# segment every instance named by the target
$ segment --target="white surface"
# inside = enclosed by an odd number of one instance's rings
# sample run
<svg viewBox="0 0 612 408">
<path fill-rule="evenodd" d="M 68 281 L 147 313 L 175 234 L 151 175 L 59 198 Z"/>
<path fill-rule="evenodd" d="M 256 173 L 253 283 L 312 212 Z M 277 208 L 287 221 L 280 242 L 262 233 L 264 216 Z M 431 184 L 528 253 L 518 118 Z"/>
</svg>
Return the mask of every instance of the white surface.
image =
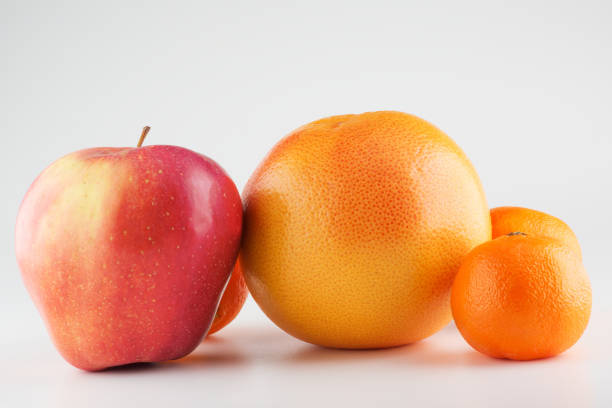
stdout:
<svg viewBox="0 0 612 408">
<path fill-rule="evenodd" d="M 454 326 L 449 326 L 425 341 L 393 349 L 358 351 L 324 349 L 301 342 L 289 336 L 264 319 L 247 324 L 244 319 L 233 323 L 217 335 L 209 339 L 189 356 L 178 361 L 116 369 L 98 373 L 89 373 L 78 370 L 65 363 L 45 338 L 21 338 L 17 343 L 3 343 L 3 350 L 10 350 L 4 361 L 0 380 L 3 388 L 1 398 L 11 403 L 2 406 L 89 407 L 132 406 L 164 407 L 193 406 L 214 407 L 218 406 L 307 407 L 330 406 L 383 406 L 558 407 L 609 407 L 612 403 L 610 392 L 612 377 L 610 373 L 612 334 L 612 313 L 599 310 L 595 313 L 590 327 L 580 342 L 568 352 L 555 358 L 529 362 L 515 362 L 488 358 L 471 349 L 462 339 Z"/>
<path fill-rule="evenodd" d="M 2 148 L 0 218 L 0 348 L 3 352 L 0 369 L 0 406 L 137 406 L 146 401 L 148 406 L 285 405 L 345 404 L 371 406 L 382 401 L 393 405 L 548 406 L 612 406 L 611 376 L 612 284 L 610 269 L 612 186 L 612 31 L 610 2 L 517 1 L 347 2 L 312 1 L 297 5 L 290 2 L 30 1 L 4 0 L 0 2 L 0 137 Z M 13 229 L 18 206 L 29 184 L 46 165 L 64 154 L 84 147 L 135 145 L 142 125 L 152 125 L 147 144 L 179 144 L 215 158 L 241 187 L 272 144 L 289 131 L 309 121 L 328 115 L 390 108 L 417 114 L 442 128 L 464 149 L 481 175 L 490 205 L 523 205 L 556 214 L 570 224 L 581 240 L 586 268 L 593 282 L 594 313 L 585 337 L 563 357 L 524 364 L 490 360 L 470 350 L 451 326 L 418 345 L 390 350 L 358 352 L 324 350 L 296 341 L 270 324 L 252 302 L 231 326 L 185 361 L 95 374 L 82 373 L 66 364 L 54 350 L 22 285 L 14 257 Z"/>
</svg>

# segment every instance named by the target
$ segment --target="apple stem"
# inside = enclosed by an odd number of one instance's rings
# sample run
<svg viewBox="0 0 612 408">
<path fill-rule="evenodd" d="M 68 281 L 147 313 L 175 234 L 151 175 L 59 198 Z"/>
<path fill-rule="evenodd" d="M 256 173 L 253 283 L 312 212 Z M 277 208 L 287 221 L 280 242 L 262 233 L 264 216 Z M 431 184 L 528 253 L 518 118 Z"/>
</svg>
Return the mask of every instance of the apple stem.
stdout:
<svg viewBox="0 0 612 408">
<path fill-rule="evenodd" d="M 145 126 L 143 129 L 137 145 L 137 147 L 141 147 L 147 135 L 150 130 L 150 128 L 149 126 Z"/>
</svg>

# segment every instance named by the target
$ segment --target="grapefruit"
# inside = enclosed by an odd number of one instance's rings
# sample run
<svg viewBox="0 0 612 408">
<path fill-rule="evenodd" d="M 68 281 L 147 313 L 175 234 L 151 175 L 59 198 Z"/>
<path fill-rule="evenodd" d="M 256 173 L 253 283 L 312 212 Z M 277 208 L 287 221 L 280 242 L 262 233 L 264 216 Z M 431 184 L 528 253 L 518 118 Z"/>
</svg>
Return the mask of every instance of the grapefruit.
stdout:
<svg viewBox="0 0 612 408">
<path fill-rule="evenodd" d="M 471 163 L 459 147 L 437 127 L 415 116 L 399 112 L 382 111 L 329 117 L 300 127 L 281 140 L 269 153 L 250 178 L 244 190 L 245 217 L 241 263 L 249 291 L 266 315 L 284 331 L 308 343 L 337 348 L 382 348 L 415 342 L 436 332 L 451 320 L 450 287 L 463 257 L 475 246 L 491 239 L 491 225 L 489 211 L 480 181 Z"/>
</svg>

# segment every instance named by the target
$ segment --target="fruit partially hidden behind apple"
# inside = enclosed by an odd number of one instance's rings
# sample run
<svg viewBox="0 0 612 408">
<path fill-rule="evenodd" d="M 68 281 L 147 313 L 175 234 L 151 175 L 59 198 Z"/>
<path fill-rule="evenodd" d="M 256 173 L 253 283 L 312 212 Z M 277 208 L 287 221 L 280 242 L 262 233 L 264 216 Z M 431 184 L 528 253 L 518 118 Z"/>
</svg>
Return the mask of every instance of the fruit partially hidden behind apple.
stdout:
<svg viewBox="0 0 612 408">
<path fill-rule="evenodd" d="M 149 128 L 145 128 L 137 148 L 95 148 L 78 151 L 59 159 L 42 172 L 30 187 L 19 210 L 16 228 L 16 254 L 25 284 L 44 320 L 56 347 L 68 362 L 84 370 L 96 370 L 137 362 L 153 362 L 179 358 L 191 352 L 200 342 L 209 328 L 238 253 L 242 226 L 242 203 L 234 183 L 218 164 L 205 156 L 177 146 L 140 146 Z"/>
<path fill-rule="evenodd" d="M 242 308 L 248 296 L 248 291 L 241 267 L 239 257 L 235 265 L 229 281 L 221 299 L 214 319 L 207 336 L 216 333 L 233 321 Z"/>
</svg>

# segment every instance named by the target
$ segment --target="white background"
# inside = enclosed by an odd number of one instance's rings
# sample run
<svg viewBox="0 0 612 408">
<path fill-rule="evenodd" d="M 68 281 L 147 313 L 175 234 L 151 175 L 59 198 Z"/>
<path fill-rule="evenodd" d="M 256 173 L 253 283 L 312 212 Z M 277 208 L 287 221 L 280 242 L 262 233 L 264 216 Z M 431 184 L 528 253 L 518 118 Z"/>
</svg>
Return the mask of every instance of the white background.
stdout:
<svg viewBox="0 0 612 408">
<path fill-rule="evenodd" d="M 353 404 L 510 406 L 610 406 L 612 402 L 612 295 L 610 256 L 612 249 L 612 3 L 605 1 L 430 1 L 364 2 L 218 1 L 171 2 L 149 1 L 33 1 L 0 0 L 0 136 L 1 140 L 0 261 L 0 406 L 202 406 L 249 405 L 268 406 Z M 242 189 L 252 170 L 279 138 L 300 125 L 327 115 L 393 109 L 417 114 L 442 128 L 465 150 L 481 176 L 490 205 L 523 205 L 548 212 L 569 222 L 581 240 L 586 268 L 593 282 L 594 308 L 590 326 L 581 341 L 562 357 L 542 361 L 517 363 L 489 359 L 468 348 L 452 325 L 419 344 L 390 350 L 356 352 L 325 350 L 296 341 L 271 324 L 251 300 L 234 323 L 182 362 L 88 374 L 71 367 L 57 355 L 21 282 L 14 256 L 14 225 L 18 206 L 29 184 L 46 165 L 66 153 L 86 147 L 135 145 L 142 125 L 153 126 L 146 143 L 182 145 L 217 159 Z"/>
</svg>

